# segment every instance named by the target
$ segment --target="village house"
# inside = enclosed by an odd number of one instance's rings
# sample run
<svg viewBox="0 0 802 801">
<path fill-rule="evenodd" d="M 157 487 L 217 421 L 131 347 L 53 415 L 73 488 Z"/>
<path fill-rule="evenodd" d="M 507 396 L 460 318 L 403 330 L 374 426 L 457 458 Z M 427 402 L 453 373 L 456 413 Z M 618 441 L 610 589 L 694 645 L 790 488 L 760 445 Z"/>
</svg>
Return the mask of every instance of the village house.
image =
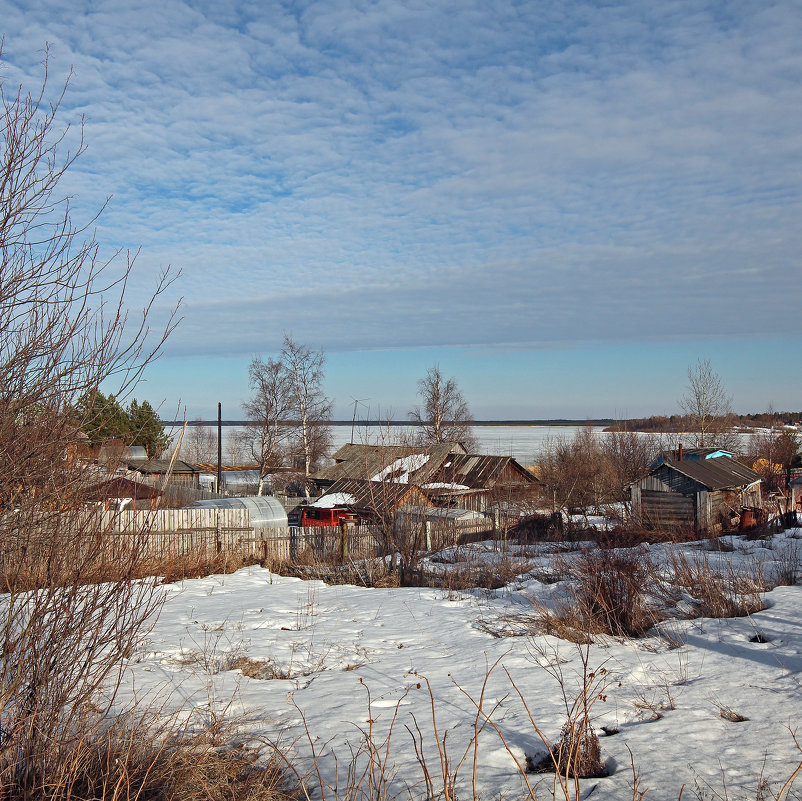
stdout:
<svg viewBox="0 0 802 801">
<path fill-rule="evenodd" d="M 450 442 L 424 448 L 412 446 L 349 444 L 343 445 L 332 457 L 334 464 L 322 469 L 310 477 L 320 492 L 324 492 L 336 482 L 342 479 L 370 479 L 378 481 L 400 480 L 412 472 L 415 476 L 414 484 L 427 480 L 448 458 L 449 454 L 455 453 L 466 454 L 465 450 L 460 443 Z M 400 483 L 411 483 L 408 479 Z"/>
<path fill-rule="evenodd" d="M 386 496 L 394 485 L 417 488 L 426 501 L 423 505 L 457 508 L 486 513 L 499 508 L 507 510 L 532 493 L 539 480 L 512 457 L 469 454 L 457 443 L 441 443 L 430 447 L 351 445 L 341 447 L 334 456 L 335 463 L 311 477 L 323 493 L 322 502 L 333 492 L 340 491 L 342 481 L 360 481 L 370 486 L 383 487 L 382 492 Z M 374 496 L 381 494 L 373 487 Z"/>
</svg>

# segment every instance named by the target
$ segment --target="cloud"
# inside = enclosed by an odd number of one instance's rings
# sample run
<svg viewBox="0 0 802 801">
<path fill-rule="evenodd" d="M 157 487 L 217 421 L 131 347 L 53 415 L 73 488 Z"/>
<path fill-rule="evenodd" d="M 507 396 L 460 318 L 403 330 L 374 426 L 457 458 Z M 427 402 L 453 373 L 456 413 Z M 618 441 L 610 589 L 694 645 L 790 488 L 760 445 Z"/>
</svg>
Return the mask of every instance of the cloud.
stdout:
<svg viewBox="0 0 802 801">
<path fill-rule="evenodd" d="M 777 291 L 789 279 L 800 251 L 801 57 L 802 14 L 795 2 L 719 7 L 695 0 L 657 4 L 412 2 L 212 3 L 76 3 L 68 14 L 51 0 L 19 5 L 3 0 L 8 79 L 35 82 L 43 41 L 52 41 L 53 75 L 75 70 L 63 113 L 74 121 L 85 114 L 88 151 L 69 177 L 68 188 L 85 216 L 113 194 L 97 235 L 108 248 L 141 244 L 141 293 L 161 266 L 170 262 L 184 269 L 185 321 L 168 346 L 174 356 L 213 352 L 246 355 L 291 327 L 299 337 L 332 350 L 377 347 L 558 342 L 801 332 L 792 293 Z"/>
</svg>

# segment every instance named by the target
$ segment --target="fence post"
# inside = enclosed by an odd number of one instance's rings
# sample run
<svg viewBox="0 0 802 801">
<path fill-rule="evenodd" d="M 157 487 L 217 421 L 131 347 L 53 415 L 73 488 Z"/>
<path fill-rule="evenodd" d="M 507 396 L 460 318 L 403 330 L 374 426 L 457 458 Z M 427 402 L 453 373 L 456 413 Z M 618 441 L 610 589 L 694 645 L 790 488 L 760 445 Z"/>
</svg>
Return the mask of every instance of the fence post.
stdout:
<svg viewBox="0 0 802 801">
<path fill-rule="evenodd" d="M 341 547 L 342 559 L 344 562 L 348 560 L 349 553 L 348 524 L 346 520 L 341 520 L 340 523 Z"/>
<path fill-rule="evenodd" d="M 221 511 L 218 508 L 216 516 L 216 553 L 220 554 L 222 550 L 221 531 L 221 523 L 220 519 Z"/>
</svg>

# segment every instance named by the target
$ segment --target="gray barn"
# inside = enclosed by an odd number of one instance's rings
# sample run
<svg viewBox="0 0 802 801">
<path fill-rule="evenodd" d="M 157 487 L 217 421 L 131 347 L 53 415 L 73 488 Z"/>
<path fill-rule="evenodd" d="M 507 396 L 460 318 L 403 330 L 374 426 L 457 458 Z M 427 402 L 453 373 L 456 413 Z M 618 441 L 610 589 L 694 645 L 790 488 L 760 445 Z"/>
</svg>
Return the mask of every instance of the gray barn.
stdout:
<svg viewBox="0 0 802 801">
<path fill-rule="evenodd" d="M 696 531 L 713 533 L 743 526 L 748 520 L 756 521 L 762 508 L 760 476 L 748 467 L 726 455 L 697 461 L 686 460 L 666 462 L 652 468 L 647 475 L 629 485 L 633 516 L 646 526 L 656 528 L 691 528 Z"/>
</svg>

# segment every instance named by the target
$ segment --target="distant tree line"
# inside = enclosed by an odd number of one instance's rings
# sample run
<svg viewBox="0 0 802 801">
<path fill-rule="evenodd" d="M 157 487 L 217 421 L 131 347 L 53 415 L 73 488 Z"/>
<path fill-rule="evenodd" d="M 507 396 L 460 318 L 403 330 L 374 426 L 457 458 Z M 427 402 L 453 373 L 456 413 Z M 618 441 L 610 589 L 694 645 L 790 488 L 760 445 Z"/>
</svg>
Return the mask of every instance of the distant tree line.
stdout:
<svg viewBox="0 0 802 801">
<path fill-rule="evenodd" d="M 613 432 L 618 431 L 634 431 L 650 433 L 679 433 L 692 431 L 692 419 L 689 415 L 678 414 L 676 415 L 656 415 L 640 418 L 634 418 L 618 421 L 605 427 L 605 431 Z M 733 426 L 746 428 L 769 429 L 778 425 L 794 425 L 802 421 L 802 411 L 794 412 L 783 411 L 740 414 L 733 413 L 725 417 L 724 421 Z"/>
</svg>

